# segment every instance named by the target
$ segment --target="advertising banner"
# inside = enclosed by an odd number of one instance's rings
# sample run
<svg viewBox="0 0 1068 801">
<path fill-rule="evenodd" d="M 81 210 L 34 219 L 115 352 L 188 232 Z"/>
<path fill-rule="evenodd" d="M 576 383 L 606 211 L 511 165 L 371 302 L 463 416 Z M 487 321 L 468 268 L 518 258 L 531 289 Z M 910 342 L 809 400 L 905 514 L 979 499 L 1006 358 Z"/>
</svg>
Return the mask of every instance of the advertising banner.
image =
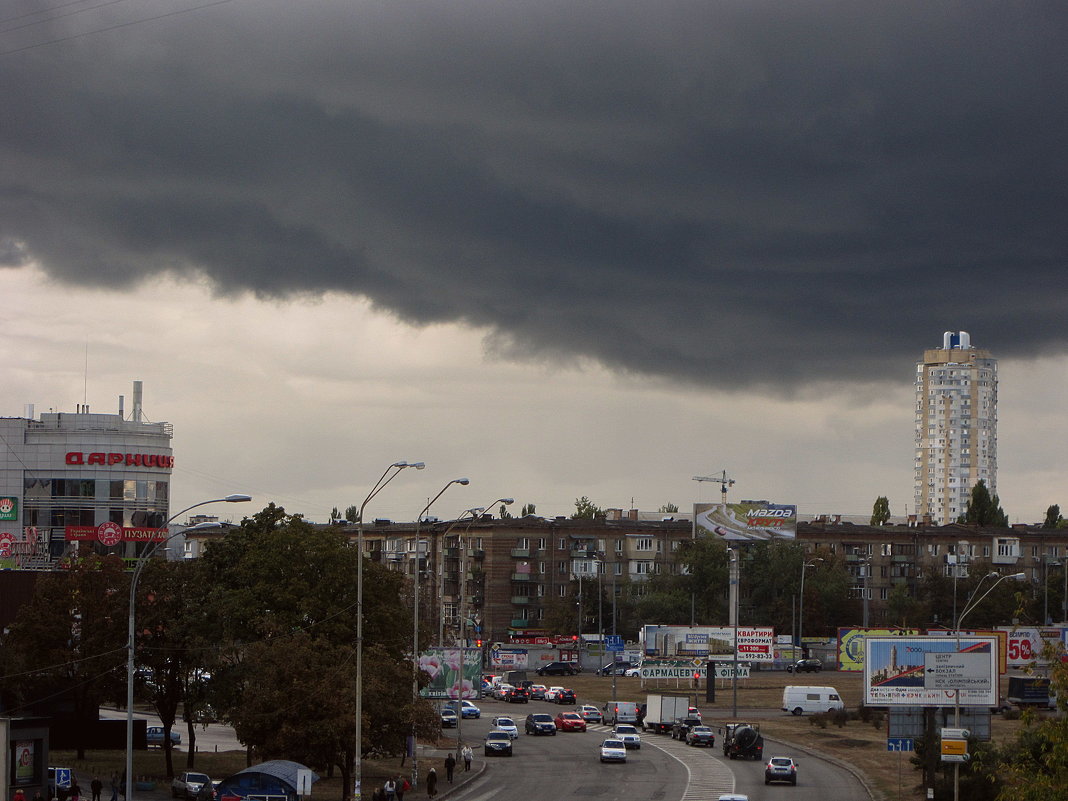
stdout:
<svg viewBox="0 0 1068 801">
<path fill-rule="evenodd" d="M 95 540 L 107 545 L 114 545 L 121 541 L 165 541 L 169 535 L 166 529 L 127 527 L 122 527 L 114 523 L 106 522 L 96 526 L 65 526 L 65 541 L 72 541 Z"/>
<path fill-rule="evenodd" d="M 996 637 L 892 637 L 867 637 L 864 669 L 866 705 L 954 706 L 958 692 L 960 705 L 996 707 L 998 700 L 998 641 Z"/>
<path fill-rule="evenodd" d="M 666 658 L 734 658 L 734 629 L 728 626 L 686 626 L 646 625 L 641 630 L 640 637 L 644 652 Z M 738 658 L 748 661 L 769 663 L 774 661 L 774 629 L 769 627 L 738 626 Z"/>
<path fill-rule="evenodd" d="M 909 629 L 865 628 L 841 627 L 838 631 L 838 669 L 842 671 L 861 672 L 864 667 L 865 636 L 916 636 L 920 634 L 919 630 Z"/>
<path fill-rule="evenodd" d="M 19 517 L 18 508 L 18 498 L 13 496 L 0 496 L 0 521 L 17 521 Z"/>
<path fill-rule="evenodd" d="M 768 540 L 774 538 L 795 538 L 797 515 L 796 505 L 787 505 L 748 501 L 734 504 L 694 504 L 694 519 L 697 532 L 728 541 Z"/>
<path fill-rule="evenodd" d="M 999 627 L 999 631 L 1004 631 L 1007 638 L 1007 663 L 1009 667 L 1023 667 L 1035 662 L 1045 665 L 1044 649 L 1047 643 L 1056 648 L 1063 638 L 1063 630 L 1059 628 L 1046 627 L 1038 628 L 1019 628 Z"/>
<path fill-rule="evenodd" d="M 495 670 L 526 670 L 529 666 L 529 652 L 524 649 L 507 649 L 495 647 L 490 650 L 490 666 Z M 550 654 L 544 657 L 544 661 L 554 661 L 554 657 Z"/>
<path fill-rule="evenodd" d="M 481 681 L 481 650 L 477 648 L 434 648 L 424 651 L 419 660 L 420 669 L 429 676 L 429 684 L 420 690 L 420 695 L 425 698 L 442 699 L 477 699 Z"/>
</svg>

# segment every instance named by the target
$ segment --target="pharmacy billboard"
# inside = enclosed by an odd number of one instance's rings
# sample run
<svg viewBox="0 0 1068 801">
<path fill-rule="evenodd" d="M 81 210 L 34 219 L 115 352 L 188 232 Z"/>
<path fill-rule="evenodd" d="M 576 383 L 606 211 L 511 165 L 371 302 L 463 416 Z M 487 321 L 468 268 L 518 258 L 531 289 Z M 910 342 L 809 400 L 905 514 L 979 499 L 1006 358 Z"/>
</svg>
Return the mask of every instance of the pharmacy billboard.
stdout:
<svg viewBox="0 0 1068 801">
<path fill-rule="evenodd" d="M 967 706 L 996 706 L 998 702 L 998 638 L 970 636 L 952 637 L 892 637 L 866 637 L 864 667 L 865 705 L 954 706 L 959 693 L 959 704 Z"/>
<path fill-rule="evenodd" d="M 746 501 L 741 503 L 725 504 L 694 504 L 694 519 L 697 532 L 729 542 L 769 540 L 775 538 L 794 538 L 796 534 L 797 513 L 795 505 L 776 504 L 764 501 Z"/>
</svg>

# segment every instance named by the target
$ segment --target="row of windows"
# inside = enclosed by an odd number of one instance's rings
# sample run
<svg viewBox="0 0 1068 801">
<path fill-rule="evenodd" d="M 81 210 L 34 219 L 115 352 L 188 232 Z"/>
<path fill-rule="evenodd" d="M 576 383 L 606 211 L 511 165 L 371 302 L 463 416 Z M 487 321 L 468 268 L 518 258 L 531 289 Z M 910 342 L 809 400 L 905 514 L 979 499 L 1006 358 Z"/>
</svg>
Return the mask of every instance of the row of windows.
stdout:
<svg viewBox="0 0 1068 801">
<path fill-rule="evenodd" d="M 165 505 L 169 499 L 169 485 L 167 481 L 98 479 L 86 478 L 47 478 L 27 477 L 24 481 L 24 495 L 26 502 L 48 498 L 106 498 L 112 500 L 135 502 L 160 503 Z"/>
</svg>

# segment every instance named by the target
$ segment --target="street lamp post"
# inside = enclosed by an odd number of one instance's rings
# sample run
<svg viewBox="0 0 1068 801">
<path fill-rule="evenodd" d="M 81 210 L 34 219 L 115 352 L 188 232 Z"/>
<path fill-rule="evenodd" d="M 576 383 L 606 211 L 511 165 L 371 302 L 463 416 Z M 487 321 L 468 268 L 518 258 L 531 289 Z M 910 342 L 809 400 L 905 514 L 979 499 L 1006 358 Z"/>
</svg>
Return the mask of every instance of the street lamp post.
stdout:
<svg viewBox="0 0 1068 801">
<path fill-rule="evenodd" d="M 458 478 L 450 481 L 432 498 L 420 512 L 416 519 L 415 542 L 414 588 L 413 597 L 414 601 L 413 618 L 413 679 L 412 683 L 413 701 L 413 712 L 411 734 L 412 764 L 412 776 L 411 783 L 413 788 L 418 787 L 418 752 L 416 736 L 416 718 L 419 696 L 419 675 L 420 671 L 419 636 L 419 617 L 420 561 L 420 530 L 422 518 L 438 498 L 453 484 L 469 485 L 469 478 Z"/>
<path fill-rule="evenodd" d="M 728 548 L 729 562 L 729 623 L 732 629 L 733 654 L 732 663 L 733 717 L 737 719 L 738 644 L 737 642 L 738 628 L 739 588 L 740 573 L 737 549 Z M 709 677 L 708 680 L 714 681 L 714 677 Z"/>
<path fill-rule="evenodd" d="M 405 468 L 412 467 L 421 471 L 426 465 L 422 462 L 413 462 L 399 461 L 390 465 L 374 485 L 360 506 L 357 518 L 357 590 L 356 673 L 355 726 L 355 747 L 352 776 L 354 801 L 360 801 L 362 793 L 362 716 L 363 682 L 362 660 L 363 654 L 363 572 L 364 534 L 364 512 L 368 503 Z"/>
<path fill-rule="evenodd" d="M 805 658 L 805 653 L 803 643 L 803 613 L 804 591 L 805 576 L 806 570 L 810 567 L 815 567 L 818 563 L 824 561 L 819 556 L 811 561 L 805 562 L 802 567 L 801 575 L 799 599 L 798 626 L 798 637 L 797 646 L 801 651 L 801 658 Z"/>
<path fill-rule="evenodd" d="M 133 724 L 134 678 L 135 673 L 134 656 L 136 627 L 135 612 L 136 589 L 143 570 L 149 559 L 161 546 L 190 529 L 184 529 L 167 536 L 162 540 L 153 541 L 139 557 L 131 577 L 128 614 L 127 705 L 126 748 L 125 770 L 126 776 L 126 800 L 133 801 Z M 222 498 L 201 501 L 185 508 L 171 516 L 160 528 L 164 530 L 168 528 L 171 522 L 192 509 L 209 504 L 221 502 L 235 503 L 251 501 L 251 496 L 242 494 L 232 494 Z M 194 529 L 219 527 L 217 523 L 210 522 L 191 527 Z"/>
<path fill-rule="evenodd" d="M 872 564 L 870 557 L 863 565 L 862 601 L 863 603 L 863 628 L 866 629 L 869 627 L 869 581 Z"/>
<path fill-rule="evenodd" d="M 460 648 L 460 671 L 459 688 L 457 694 L 457 732 L 455 757 L 458 763 L 462 758 L 462 731 L 464 688 L 464 671 L 466 667 L 467 638 L 466 631 L 466 612 L 463 601 L 466 558 L 462 535 L 458 540 L 457 544 L 459 556 L 458 567 L 459 574 L 457 583 L 459 600 L 457 606 L 459 617 L 458 637 Z M 485 507 L 476 507 L 466 510 L 453 525 L 459 522 L 465 514 L 470 514 L 467 528 L 480 515 L 497 504 L 510 505 L 515 502 L 513 498 L 499 498 Z M 444 639 L 439 639 L 440 644 L 444 647 Z"/>
<path fill-rule="evenodd" d="M 1023 580 L 1027 577 L 1023 572 L 1002 576 L 995 572 L 991 572 L 981 578 L 975 589 L 964 605 L 960 614 L 955 621 L 954 629 L 956 643 L 955 648 L 956 652 L 960 653 L 961 624 L 965 616 L 975 608 L 1002 582 L 1006 580 Z M 954 690 L 955 703 L 954 708 L 954 727 L 960 728 L 960 688 Z M 954 763 L 954 801 L 959 801 L 959 763 Z M 998 577 L 996 581 L 979 597 L 975 598 L 986 578 Z"/>
</svg>

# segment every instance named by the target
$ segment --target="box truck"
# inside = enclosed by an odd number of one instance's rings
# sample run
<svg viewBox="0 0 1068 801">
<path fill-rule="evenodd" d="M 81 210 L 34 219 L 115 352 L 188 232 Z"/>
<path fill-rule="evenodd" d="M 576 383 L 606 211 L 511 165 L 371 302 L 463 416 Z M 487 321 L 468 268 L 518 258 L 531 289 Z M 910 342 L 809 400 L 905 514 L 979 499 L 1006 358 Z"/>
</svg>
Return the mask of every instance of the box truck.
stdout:
<svg viewBox="0 0 1068 801">
<path fill-rule="evenodd" d="M 659 733 L 670 732 L 676 719 L 687 717 L 690 704 L 690 695 L 651 694 L 647 695 L 645 714 L 642 723 L 643 730 Z"/>
</svg>

